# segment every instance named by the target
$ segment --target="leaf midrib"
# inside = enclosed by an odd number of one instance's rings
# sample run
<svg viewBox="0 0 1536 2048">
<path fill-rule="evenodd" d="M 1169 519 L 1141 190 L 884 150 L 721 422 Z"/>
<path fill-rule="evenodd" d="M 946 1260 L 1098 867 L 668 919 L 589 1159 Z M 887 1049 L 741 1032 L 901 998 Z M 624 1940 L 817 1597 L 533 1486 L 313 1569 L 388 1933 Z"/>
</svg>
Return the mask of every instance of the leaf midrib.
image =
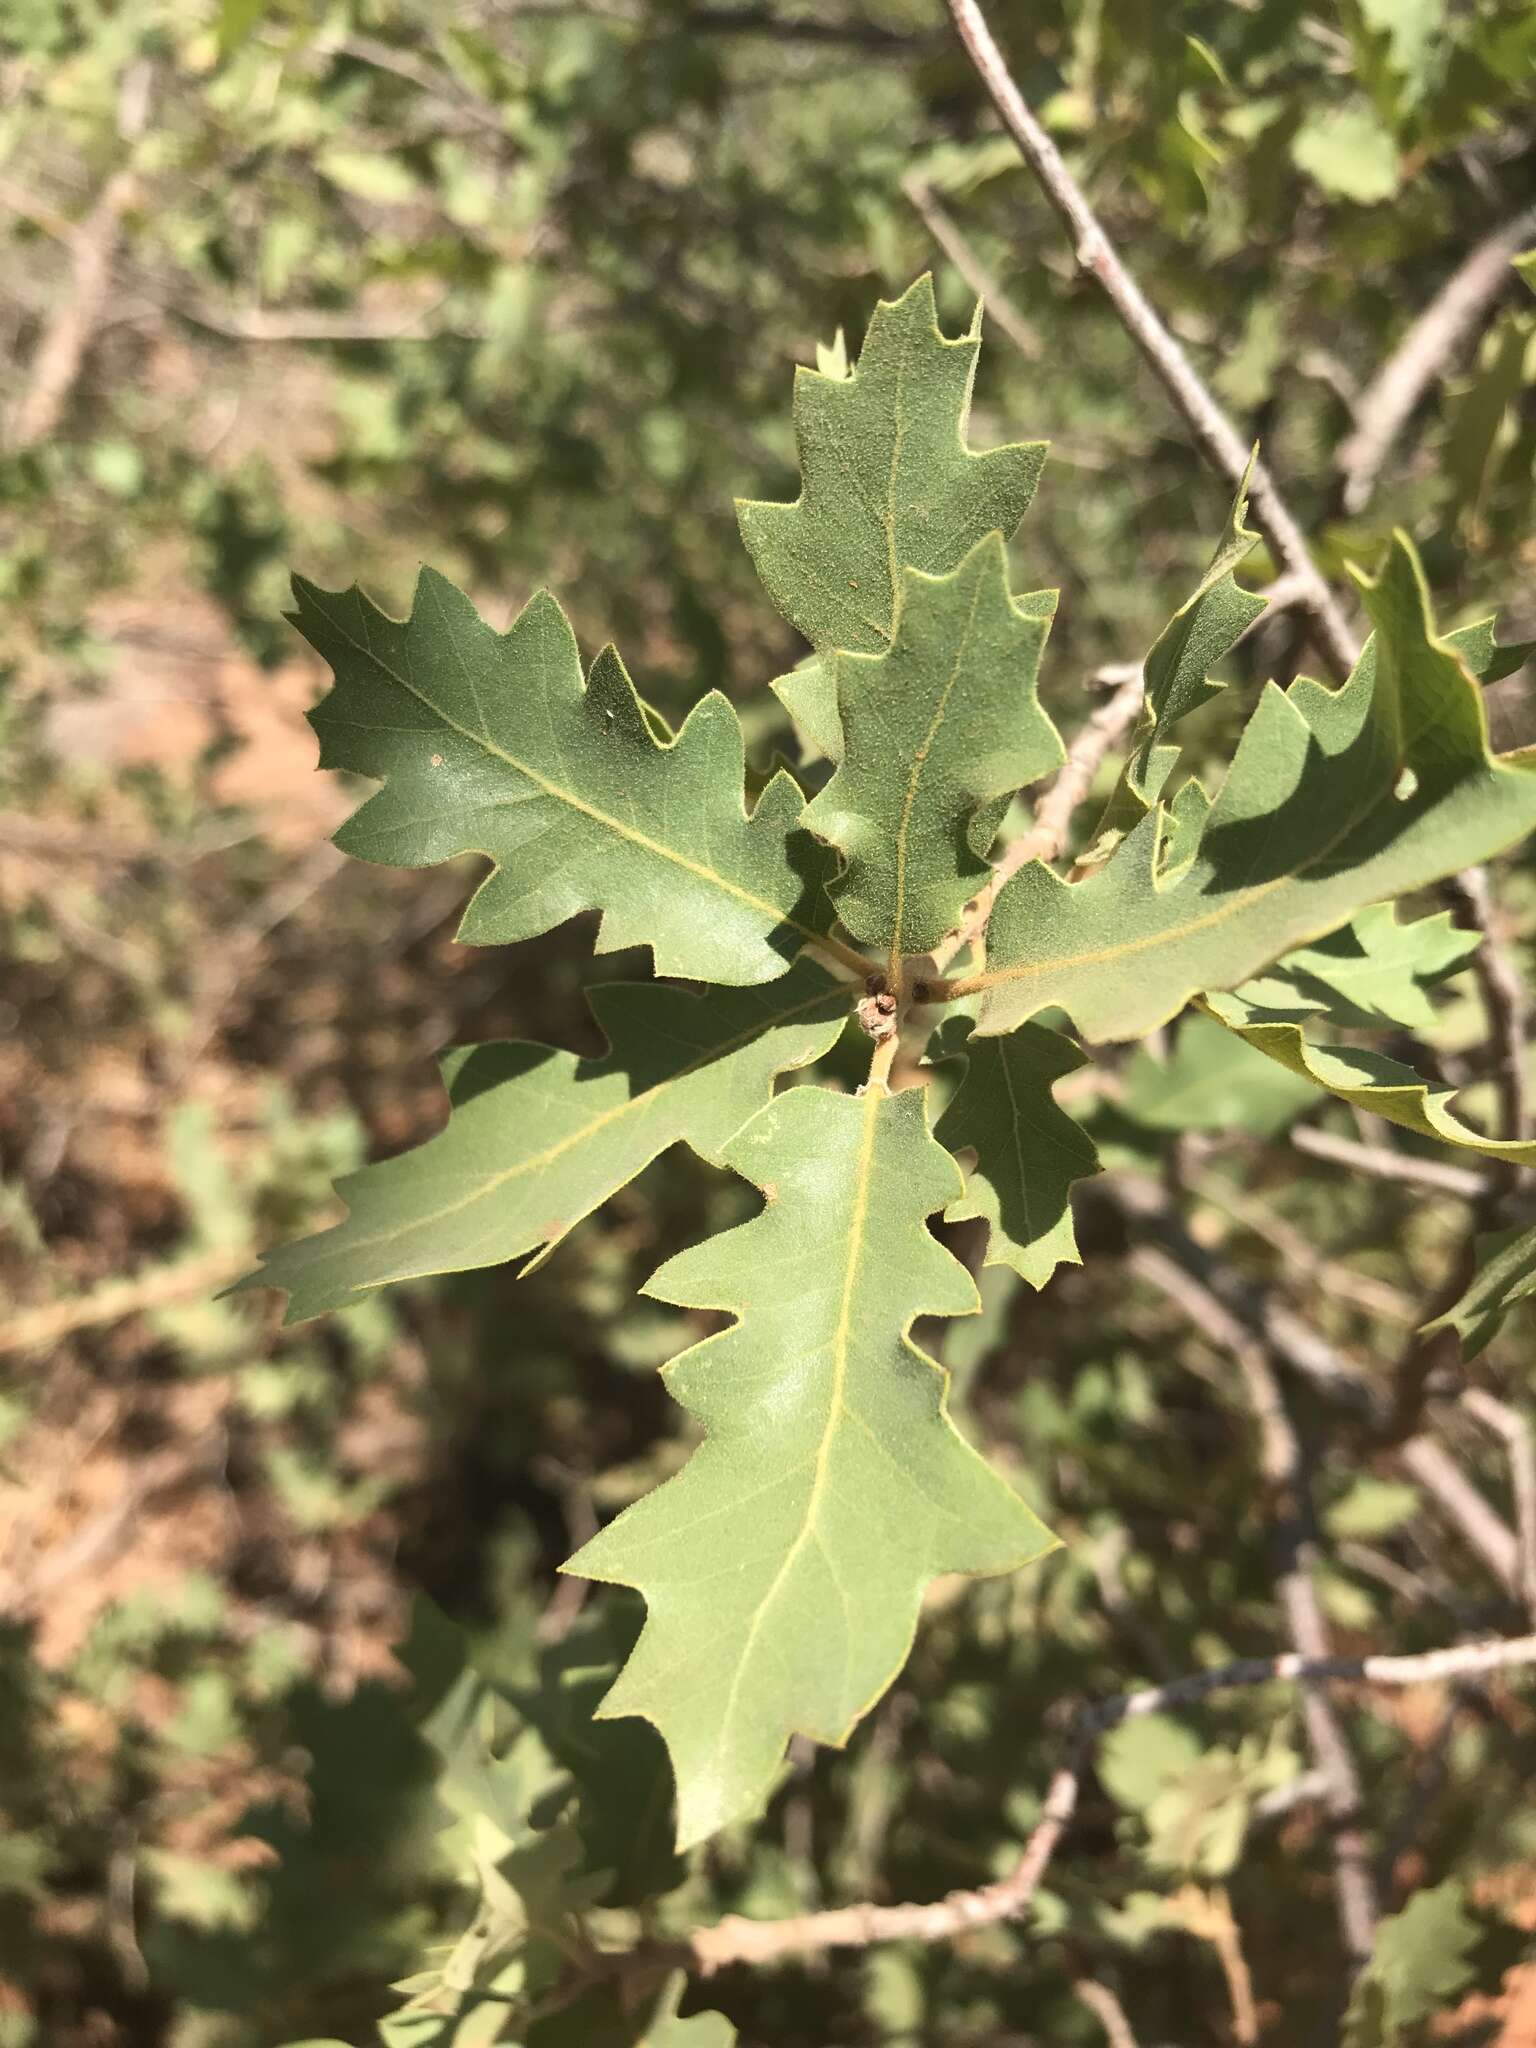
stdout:
<svg viewBox="0 0 1536 2048">
<path fill-rule="evenodd" d="M 926 733 L 915 755 L 908 781 L 895 839 L 894 915 L 888 978 L 893 989 L 898 988 L 901 957 L 910 949 L 904 944 L 904 925 L 908 846 L 911 817 L 927 761 L 942 724 L 967 651 L 981 597 L 983 580 L 979 574 L 974 581 L 970 608 L 949 675 L 940 694 Z"/>
<path fill-rule="evenodd" d="M 335 1255 L 350 1255 L 433 1226 L 481 1201 L 522 1175 L 546 1167 L 608 1126 L 651 1103 L 664 1092 L 763 1035 L 828 1002 L 837 992 L 835 984 L 700 1053 L 695 1059 L 610 1110 L 604 1111 L 542 1152 L 525 1159 L 481 1182 L 468 1194 L 425 1215 L 334 1248 Z M 423 1278 L 452 1268 L 413 1269 L 408 1273 L 397 1273 L 349 1290 L 355 1294 L 405 1278 Z"/>
<path fill-rule="evenodd" d="M 1333 852 L 1380 807 L 1389 792 L 1380 790 L 1364 808 L 1350 817 L 1332 838 L 1271 882 L 1256 885 L 1236 895 L 1227 905 L 1180 925 L 1175 932 L 1155 931 L 1079 954 L 1024 962 L 1010 968 L 991 969 L 957 983 L 955 993 L 977 991 L 1084 965 L 1095 965 L 1178 942 L 1241 914 L 1272 893 L 1287 886 Z M 1485 764 L 1496 770 L 1498 763 Z"/>
<path fill-rule="evenodd" d="M 718 872 L 621 821 L 565 789 L 508 751 L 488 734 L 466 727 L 366 644 L 360 642 L 333 615 L 329 615 L 333 629 L 351 649 L 432 713 L 442 724 L 501 761 L 544 792 L 631 843 L 678 866 L 738 900 L 766 914 L 820 946 L 828 943 L 824 934 L 799 921 L 776 904 L 735 883 Z M 658 756 L 671 750 L 655 747 Z"/>
<path fill-rule="evenodd" d="M 725 1749 L 754 1644 L 764 1619 L 805 1546 L 816 1537 L 819 1504 L 825 1484 L 838 1422 L 846 1411 L 845 1395 L 852 1328 L 852 1310 L 865 1244 L 879 1107 L 885 1095 L 871 1088 L 863 1098 L 864 1111 L 846 1256 L 846 1271 L 832 1343 L 832 1383 L 829 1392 L 826 1422 L 813 1458 L 811 1486 L 801 1527 L 749 1620 L 721 1716 L 716 1754 Z"/>
</svg>

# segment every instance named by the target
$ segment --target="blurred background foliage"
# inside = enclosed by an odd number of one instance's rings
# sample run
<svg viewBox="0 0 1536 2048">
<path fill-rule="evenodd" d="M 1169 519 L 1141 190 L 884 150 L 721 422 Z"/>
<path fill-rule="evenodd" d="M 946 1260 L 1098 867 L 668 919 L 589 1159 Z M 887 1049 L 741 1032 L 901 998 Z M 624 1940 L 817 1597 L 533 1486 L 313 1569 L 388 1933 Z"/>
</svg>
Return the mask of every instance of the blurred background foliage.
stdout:
<svg viewBox="0 0 1536 2048">
<path fill-rule="evenodd" d="M 281 620 L 289 568 L 404 606 L 424 558 L 503 618 L 548 579 L 590 651 L 609 636 L 668 713 L 718 684 L 740 702 L 758 770 L 795 743 L 765 683 L 801 653 L 750 577 L 730 499 L 794 494 L 789 366 L 931 265 L 951 332 L 989 296 L 975 440 L 1049 436 L 1053 461 L 1014 552 L 1022 587 L 1062 586 L 1043 694 L 1070 733 L 1101 663 L 1138 658 L 1202 569 L 1227 505 L 996 127 L 936 0 L 605 0 L 594 6 L 510 0 L 9 0 L 0 29 L 0 899 L 7 967 L 0 995 L 0 1439 L 0 2048 L 256 2048 L 309 2036 L 368 2042 L 403 1978 L 425 1996 L 468 1919 L 485 1842 L 633 1930 L 870 1897 L 926 1897 L 1006 1868 L 1039 1803 L 1068 1703 L 1280 1644 L 1251 1435 L 1227 1365 L 1127 1263 L 1125 1211 L 1089 1188 L 1079 1219 L 1086 1261 L 1038 1298 L 988 1273 L 985 1316 L 948 1334 L 966 1424 L 1067 1540 L 1040 1570 L 937 1600 L 899 1686 L 843 1755 L 795 1755 L 769 1815 L 675 1868 L 653 1839 L 663 1766 L 637 1723 L 595 1734 L 586 1717 L 634 1615 L 552 1570 L 599 1519 L 676 1467 L 684 1447 L 654 1369 L 689 1337 L 690 1318 L 633 1296 L 661 1256 L 746 1212 L 738 1185 L 670 1154 L 526 1282 L 498 1272 L 404 1291 L 286 1334 L 274 1303 L 210 1299 L 261 1244 L 322 1218 L 335 1173 L 425 1136 L 443 1115 L 433 1055 L 453 1042 L 521 1035 L 596 1050 L 581 987 L 648 964 L 590 957 L 590 923 L 496 954 L 451 944 L 470 874 L 345 868 L 323 843 L 347 798 L 310 775 L 316 670 Z M 999 4 L 992 11 L 1019 77 L 1192 357 L 1267 451 L 1332 572 L 1373 560 L 1393 523 L 1415 533 L 1450 624 L 1501 606 L 1504 638 L 1532 635 L 1533 324 L 1507 256 L 1536 241 L 1535 12 L 1528 0 Z M 758 2045 L 1092 2043 L 1106 2036 L 1081 1980 L 1112 1984 L 1144 2043 L 1331 2039 L 1340 1983 L 1325 1840 L 1293 1700 L 1265 1693 L 1119 1732 L 1031 1927 L 720 1980 L 708 1995 Z M 1286 1146 L 1298 1126 L 1355 1137 L 1350 1116 L 1253 1060 L 1216 1073 L 1199 1028 L 1097 1073 L 1097 1136 L 1117 1175 L 1164 1176 L 1190 1233 L 1255 1287 L 1299 1300 L 1361 1372 L 1389 1382 L 1475 1215 L 1467 1193 L 1354 1174 Z M 1350 1707 L 1388 1903 L 1419 1901 L 1397 1947 L 1441 1958 L 1422 1997 L 1396 1987 L 1380 2039 L 1536 2040 L 1531 1707 L 1497 1686 Z M 1325 1603 L 1341 1647 L 1415 1649 L 1519 1616 L 1393 1458 L 1317 1418 Z M 1499 280 L 1379 463 L 1348 460 L 1373 381 L 1416 316 L 1480 243 L 1503 235 Z M 1465 972 L 1441 989 L 1421 1064 L 1486 1109 L 1476 988 Z M 1447 1403 L 1435 1426 L 1471 1481 L 1508 1512 L 1500 1448 Z M 1519 1405 L 1529 1392 L 1530 1320 L 1478 1360 L 1479 1383 Z M 1290 675 L 1307 652 L 1284 617 L 1240 650 L 1233 680 Z M 612 1998 L 535 2030 L 539 2043 L 636 2040 Z M 1536 884 L 1523 855 L 1499 879 L 1511 943 L 1528 973 Z M 397 2043 L 503 2040 L 494 2000 Z M 1520 675 L 1489 693 L 1505 745 L 1536 735 Z M 1203 744 L 1219 760 L 1250 689 L 1201 714 Z"/>
</svg>

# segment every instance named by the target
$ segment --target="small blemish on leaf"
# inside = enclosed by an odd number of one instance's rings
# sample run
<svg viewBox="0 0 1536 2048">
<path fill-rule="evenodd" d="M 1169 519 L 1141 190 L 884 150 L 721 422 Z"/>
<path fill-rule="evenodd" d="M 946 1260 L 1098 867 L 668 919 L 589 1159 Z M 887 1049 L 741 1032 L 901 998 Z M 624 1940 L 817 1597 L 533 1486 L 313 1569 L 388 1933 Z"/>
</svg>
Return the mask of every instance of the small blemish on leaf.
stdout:
<svg viewBox="0 0 1536 2048">
<path fill-rule="evenodd" d="M 434 753 L 431 757 L 431 765 L 435 767 L 443 766 L 445 757 L 439 753 Z"/>
</svg>

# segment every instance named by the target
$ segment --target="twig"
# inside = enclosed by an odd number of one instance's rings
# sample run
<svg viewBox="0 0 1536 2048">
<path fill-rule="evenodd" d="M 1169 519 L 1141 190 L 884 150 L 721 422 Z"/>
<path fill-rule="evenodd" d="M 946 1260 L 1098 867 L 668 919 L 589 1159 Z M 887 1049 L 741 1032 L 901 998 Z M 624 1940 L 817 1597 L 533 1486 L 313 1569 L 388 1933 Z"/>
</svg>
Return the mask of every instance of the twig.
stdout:
<svg viewBox="0 0 1536 2048">
<path fill-rule="evenodd" d="M 1480 1388 L 1467 1388 L 1459 1401 L 1464 1410 L 1503 1441 L 1506 1448 L 1515 1506 L 1518 1550 L 1516 1563 L 1520 1595 L 1532 1619 L 1536 1622 L 1536 1437 L 1525 1414 Z"/>
<path fill-rule="evenodd" d="M 452 73 L 439 69 L 404 50 L 371 36 L 355 34 L 343 37 L 333 46 L 334 52 L 412 84 L 429 97 L 442 100 L 466 116 L 468 121 L 507 142 L 510 138 L 507 122 L 501 115 L 466 90 Z"/>
<path fill-rule="evenodd" d="M 1307 1126 L 1297 1126 L 1290 1134 L 1290 1142 L 1296 1150 L 1366 1174 L 1395 1182 L 1422 1186 L 1470 1200 L 1482 1199 L 1488 1186 L 1485 1175 L 1450 1162 L 1426 1158 L 1385 1146 L 1371 1146 Z"/>
<path fill-rule="evenodd" d="M 48 439 L 55 431 L 76 381 L 106 300 L 124 218 L 139 193 L 138 173 L 130 162 L 111 173 L 86 217 L 70 237 L 71 287 L 38 343 L 29 367 L 28 385 L 17 407 L 11 430 L 12 447 L 26 450 Z M 152 70 L 146 61 L 128 67 L 119 95 L 118 130 L 123 143 L 131 145 L 143 133 L 149 118 Z"/>
<path fill-rule="evenodd" d="M 376 312 L 348 309 L 222 306 L 206 298 L 170 301 L 170 310 L 193 324 L 231 339 L 258 343 L 369 342 L 411 338 L 429 340 L 459 330 L 427 325 L 445 304 L 449 294 L 443 293 L 414 309 L 384 308 Z"/>
<path fill-rule="evenodd" d="M 1395 1688 L 1484 1677 L 1498 1671 L 1536 1665 L 1535 1633 L 1519 1637 L 1494 1639 L 1408 1655 L 1308 1656 L 1291 1652 L 1268 1658 L 1241 1659 L 1105 1702 L 1087 1711 L 1079 1725 L 1096 1736 L 1128 1720 L 1196 1704 L 1215 1693 L 1279 1681 L 1311 1685 L 1323 1682 L 1356 1682 Z"/>
<path fill-rule="evenodd" d="M 1221 1348 L 1235 1324 L 1268 1347 L 1276 1361 L 1308 1382 L 1332 1404 L 1356 1416 L 1418 1482 L 1511 1597 L 1518 1597 L 1518 1543 L 1515 1535 L 1438 1442 L 1425 1434 L 1395 1431 L 1396 1404 L 1352 1369 L 1328 1340 L 1295 1313 L 1210 1256 L 1173 1213 L 1165 1191 L 1152 1179 L 1127 1173 L 1098 1188 L 1098 1195 L 1155 1226 L 1164 1252 L 1198 1284 L 1188 1301 L 1213 1300 L 1230 1320 L 1207 1326 L 1206 1335 Z"/>
<path fill-rule="evenodd" d="M 1272 1500 L 1273 1525 L 1280 1554 L 1278 1593 L 1297 1656 L 1305 1663 L 1328 1662 L 1327 1630 L 1313 1578 L 1316 1553 L 1307 1458 L 1265 1345 L 1183 1266 L 1153 1246 L 1140 1246 L 1131 1254 L 1131 1268 L 1174 1301 L 1203 1335 L 1231 1356 L 1242 1377 L 1260 1430 L 1261 1466 Z M 1334 1824 L 1332 1840 L 1340 1928 L 1351 1965 L 1361 1966 L 1372 1950 L 1379 1909 L 1365 1841 L 1359 1825 L 1360 1785 L 1343 1727 L 1331 1703 L 1310 1688 L 1304 1698 L 1304 1717 L 1314 1761 L 1327 1780 L 1326 1806 Z"/>
<path fill-rule="evenodd" d="M 1418 1434 L 1399 1444 L 1396 1454 L 1401 1465 L 1422 1487 L 1506 1591 L 1516 1596 L 1519 1585 L 1519 1540 L 1440 1443 L 1428 1435 Z"/>
<path fill-rule="evenodd" d="M 1064 1764 L 1052 1780 L 1038 1820 L 1013 1871 L 1006 1878 L 975 1890 L 957 1890 L 932 1903 L 883 1905 L 865 1903 L 766 1923 L 733 1915 L 690 1936 L 685 1949 L 691 1965 L 705 1975 L 731 1965 L 771 1963 L 841 1947 L 865 1947 L 889 1940 L 942 1941 L 975 1927 L 1022 1917 L 1029 1907 L 1077 1804 L 1081 1763 Z"/>
<path fill-rule="evenodd" d="M 532 1476 L 558 1494 L 568 1545 L 572 1555 L 597 1533 L 598 1525 L 589 1478 L 551 1455 L 534 1459 L 530 1468 Z M 592 1582 L 573 1574 L 559 1575 L 550 1598 L 535 1627 L 536 1640 L 545 1645 L 562 1642 L 579 1615 L 591 1589 Z"/>
<path fill-rule="evenodd" d="M 1073 1995 L 1095 2015 L 1104 2031 L 1108 2048 L 1138 2048 L 1137 2040 L 1123 2007 L 1115 1994 L 1102 1984 L 1086 1978 L 1074 1982 Z"/>
<path fill-rule="evenodd" d="M 1397 1688 L 1448 1682 L 1536 1665 L 1536 1635 L 1466 1644 L 1409 1656 L 1309 1657 L 1294 1653 L 1238 1661 L 1098 1703 L 1079 1716 L 1068 1762 L 1054 1774 L 1038 1819 L 1015 1869 L 1001 1881 L 924 1904 L 860 1904 L 768 1922 L 733 1915 L 680 1941 L 601 1957 L 602 1972 L 613 1977 L 662 1964 L 685 1967 L 706 1975 L 735 1964 L 768 1965 L 841 1947 L 863 1948 L 888 1940 L 942 1941 L 973 1928 L 1024 1917 L 1075 1811 L 1081 1779 L 1097 1737 L 1126 1720 L 1193 1704 L 1215 1694 L 1278 1682 L 1314 1687 L 1334 1681 Z"/>
<path fill-rule="evenodd" d="M 34 1614 L 72 1579 L 98 1570 L 105 1560 L 119 1553 L 142 1511 L 162 1496 L 217 1475 L 227 1464 L 228 1434 L 223 1422 L 215 1422 L 190 1442 L 138 1458 L 119 1494 L 91 1516 L 66 1540 L 43 1549 L 31 1569 L 22 1566 L 0 1573 L 0 1611 L 11 1617 Z"/>
<path fill-rule="evenodd" d="M 913 170 L 903 178 L 902 189 L 934 240 L 973 292 L 983 301 L 987 316 L 1027 360 L 1038 360 L 1042 352 L 1041 339 L 1004 293 L 926 179 Z"/>
<path fill-rule="evenodd" d="M 1342 477 L 1342 507 L 1354 516 L 1366 507 L 1392 444 L 1432 381 L 1445 369 L 1465 339 L 1512 278 L 1511 260 L 1536 234 L 1536 208 L 1529 208 L 1488 235 L 1474 248 L 1414 321 L 1356 402 L 1354 429 L 1340 446 L 1335 457 Z"/>
<path fill-rule="evenodd" d="M 1079 266 L 1099 283 L 1131 338 L 1162 383 L 1201 446 L 1235 490 L 1248 468 L 1251 450 L 1163 322 L 1112 245 L 1049 134 L 1026 103 L 988 27 L 977 0 L 947 0 L 963 46 L 1002 119 L 1072 237 Z M 1255 460 L 1249 486 L 1252 514 L 1282 569 L 1295 579 L 1323 655 L 1339 677 L 1349 673 L 1357 654 L 1356 640 L 1334 595 L 1310 555 L 1303 535 L 1266 466 Z"/>
<path fill-rule="evenodd" d="M 1220 1885 L 1207 1892 L 1193 1884 L 1186 1884 L 1169 1904 L 1177 1914 L 1179 1923 L 1215 1949 L 1225 1980 L 1232 2017 L 1233 2038 L 1241 2048 L 1251 2048 L 1258 2039 L 1259 2029 L 1251 1976 L 1242 1947 L 1240 1933 L 1227 1892 Z"/>
<path fill-rule="evenodd" d="M 224 1246 L 156 1268 L 145 1274 L 109 1281 L 80 1296 L 26 1310 L 0 1325 L 0 1353 L 43 1349 L 82 1329 L 103 1326 L 143 1312 L 170 1306 L 211 1292 L 248 1269 L 255 1255 L 249 1246 Z"/>
<path fill-rule="evenodd" d="M 1113 688 L 1113 694 L 1093 712 L 1074 737 L 1065 762 L 1036 807 L 1034 823 L 1004 849 L 987 883 L 969 906 L 959 928 L 936 949 L 916 986 L 928 999 L 942 993 L 939 978 L 950 961 L 984 932 L 997 896 L 1007 880 L 1031 859 L 1053 860 L 1064 848 L 1075 810 L 1083 800 L 1104 759 L 1132 727 L 1145 696 L 1141 664 L 1109 664 L 1096 672 L 1095 682 Z"/>
<path fill-rule="evenodd" d="M 1389 1283 L 1364 1275 L 1318 1251 L 1305 1234 L 1256 1197 L 1240 1193 L 1213 1175 L 1196 1175 L 1190 1179 L 1189 1188 L 1214 1216 L 1224 1218 L 1265 1241 L 1283 1256 L 1287 1281 L 1305 1288 L 1316 1284 L 1324 1294 L 1352 1302 L 1379 1319 L 1401 1326 L 1415 1326 L 1422 1317 L 1418 1306 L 1407 1295 Z"/>
<path fill-rule="evenodd" d="M 1496 1078 L 1502 1113 L 1502 1137 L 1522 1140 L 1530 1129 L 1527 1066 L 1527 1039 L 1530 1020 L 1530 999 L 1523 979 L 1505 949 L 1485 869 L 1473 866 L 1446 881 L 1444 889 L 1482 939 L 1472 961 L 1490 1027 L 1490 1042 L 1496 1056 Z"/>
</svg>

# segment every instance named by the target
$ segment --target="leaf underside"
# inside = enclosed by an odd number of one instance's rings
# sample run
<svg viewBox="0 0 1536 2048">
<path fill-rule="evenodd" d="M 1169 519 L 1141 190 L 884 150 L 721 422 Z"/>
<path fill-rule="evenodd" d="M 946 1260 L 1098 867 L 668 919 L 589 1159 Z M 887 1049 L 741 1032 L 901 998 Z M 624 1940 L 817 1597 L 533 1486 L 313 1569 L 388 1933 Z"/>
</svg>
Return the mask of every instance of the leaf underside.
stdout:
<svg viewBox="0 0 1536 2048">
<path fill-rule="evenodd" d="M 335 687 L 310 715 L 322 743 L 321 764 L 377 778 L 384 784 L 335 835 L 341 850 L 376 863 L 419 868 L 477 851 L 494 863 L 459 927 L 462 941 L 487 946 L 533 937 L 585 909 L 603 912 L 598 951 L 650 944 L 659 971 L 741 986 L 774 979 L 818 929 L 812 907 L 819 894 L 823 856 L 798 825 L 802 796 L 788 775 L 775 776 L 749 817 L 743 801 L 743 742 L 735 711 L 718 692 L 703 698 L 671 741 L 659 742 L 622 664 L 611 648 L 600 654 L 584 686 L 575 636 L 549 593 L 536 594 L 504 635 L 493 631 L 452 583 L 424 569 L 408 619 L 392 620 L 355 589 L 331 594 L 297 578 L 295 622 L 335 670 Z"/>
<path fill-rule="evenodd" d="M 938 1574 L 1003 1572 L 1039 1558 L 1054 1542 L 1032 1511 L 956 1432 L 946 1413 L 944 1373 L 908 1340 L 917 1315 L 969 1315 L 979 1304 L 971 1279 L 925 1226 L 961 1192 L 956 1166 L 928 1132 L 923 1090 L 852 1097 L 799 1087 L 762 1110 L 725 1149 L 725 1162 L 764 1189 L 768 1205 L 753 1221 L 669 1260 L 646 1290 L 679 1306 L 731 1311 L 739 1320 L 665 1368 L 669 1390 L 703 1423 L 707 1435 L 680 1474 L 627 1510 L 579 1552 L 566 1569 L 639 1588 L 648 1603 L 647 1626 L 601 1711 L 649 1718 L 665 1738 L 678 1781 L 680 1846 L 688 1846 L 763 1802 L 793 1733 L 840 1745 L 893 1678 L 909 1651 L 923 1589 Z"/>
<path fill-rule="evenodd" d="M 844 855 L 847 869 L 832 888 L 841 921 L 856 937 L 881 945 L 893 959 L 928 950 L 952 928 L 989 871 L 985 857 L 1010 796 L 1059 764 L 1063 756 L 1059 736 L 1036 700 L 1035 683 L 1048 622 L 1025 614 L 1009 595 L 1006 557 L 1000 535 L 987 536 L 947 577 L 905 573 L 894 644 L 881 655 L 837 655 L 835 670 L 842 736 L 839 767 L 804 813 L 804 824 Z"/>
<path fill-rule="evenodd" d="M 490 1267 L 556 1241 L 673 1143 L 684 1142 L 712 1161 L 730 1137 L 766 1101 L 775 1076 L 819 1058 L 834 1043 L 847 1013 L 847 990 L 807 960 L 770 987 L 695 995 L 667 985 L 608 984 L 589 991 L 589 1004 L 611 1047 L 603 1058 L 588 1061 L 534 1042 L 503 1042 L 456 1049 L 442 1064 L 452 1112 L 447 1128 L 420 1147 L 339 1182 L 351 1214 L 333 1229 L 277 1247 L 243 1285 L 271 1285 L 289 1291 L 289 1323 L 348 1304 L 369 1290 L 406 1279 Z"/>
<path fill-rule="evenodd" d="M 1480 690 L 1459 653 L 1435 635 L 1421 569 L 1409 541 L 1398 535 L 1381 577 L 1361 587 L 1376 630 L 1350 679 L 1335 691 L 1303 678 L 1286 692 L 1267 686 L 1186 865 L 1164 874 L 1159 854 L 1167 811 L 1156 806 L 1097 871 L 1069 884 L 1038 861 L 1021 870 L 1001 893 L 991 921 L 987 972 L 972 983 L 985 991 L 980 1031 L 1002 1033 L 1047 1006 L 1061 1006 L 1090 1041 L 1121 1040 L 1146 1035 L 1202 990 L 1234 988 L 1286 950 L 1334 929 L 1369 904 L 1415 889 L 1501 849 L 1536 826 L 1536 753 L 1492 756 Z"/>
<path fill-rule="evenodd" d="M 1069 1197 L 1071 1183 L 1098 1172 L 1096 1148 L 1074 1119 L 1055 1104 L 1053 1082 L 1085 1065 L 1087 1056 L 1059 1034 L 1032 1023 L 1003 1038 L 973 1038 L 968 1018 L 949 1018 L 935 1036 L 929 1057 L 936 1062 L 962 1061 L 965 1071 L 934 1132 L 950 1150 L 972 1149 L 976 1157 L 962 1196 L 945 1210 L 946 1220 L 984 1219 L 990 1227 L 984 1265 L 1008 1265 L 1035 1289 L 1043 1288 L 1061 1263 L 1080 1264 Z"/>
</svg>

